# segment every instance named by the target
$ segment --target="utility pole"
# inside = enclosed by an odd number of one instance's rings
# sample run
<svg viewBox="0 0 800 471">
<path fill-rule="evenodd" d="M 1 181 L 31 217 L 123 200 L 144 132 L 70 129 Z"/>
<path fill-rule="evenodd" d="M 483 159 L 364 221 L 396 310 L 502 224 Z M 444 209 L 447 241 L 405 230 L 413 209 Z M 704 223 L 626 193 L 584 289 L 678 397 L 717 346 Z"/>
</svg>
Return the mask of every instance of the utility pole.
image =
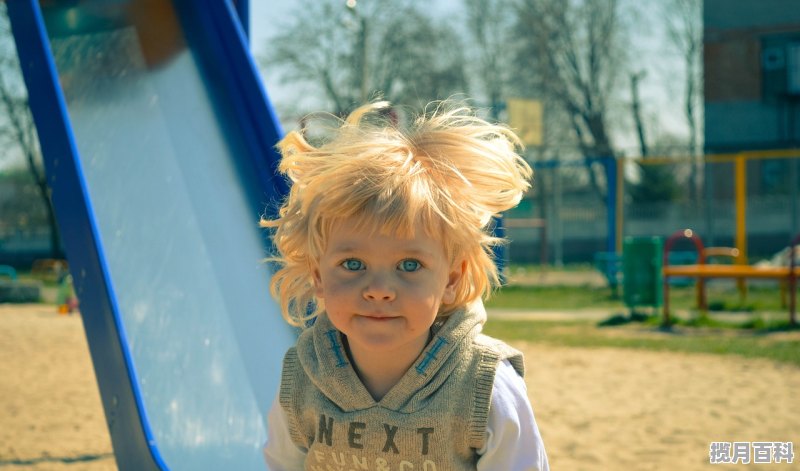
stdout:
<svg viewBox="0 0 800 471">
<path fill-rule="evenodd" d="M 368 33 L 368 28 L 367 19 L 356 10 L 357 4 L 356 0 L 348 0 L 346 4 L 349 10 L 354 16 L 358 27 L 355 59 L 356 63 L 356 76 L 360 79 L 359 90 L 360 88 L 359 104 L 365 104 L 369 97 L 369 86 L 368 49 L 367 45 Z"/>
</svg>

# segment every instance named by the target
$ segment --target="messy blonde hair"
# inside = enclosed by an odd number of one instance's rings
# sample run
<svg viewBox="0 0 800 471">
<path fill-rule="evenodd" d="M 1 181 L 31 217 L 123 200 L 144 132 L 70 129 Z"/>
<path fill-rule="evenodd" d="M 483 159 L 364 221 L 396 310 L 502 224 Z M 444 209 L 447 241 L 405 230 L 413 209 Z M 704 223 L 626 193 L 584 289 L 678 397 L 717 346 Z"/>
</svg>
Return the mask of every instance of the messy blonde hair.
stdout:
<svg viewBox="0 0 800 471">
<path fill-rule="evenodd" d="M 390 103 L 378 102 L 359 107 L 341 122 L 333 138 L 319 147 L 311 146 L 299 132 L 291 132 L 277 145 L 283 157 L 278 170 L 294 182 L 276 220 L 261 219 L 261 227 L 274 228 L 273 240 L 278 254 L 270 259 L 280 267 L 272 278 L 271 293 L 280 302 L 283 315 L 291 325 L 304 326 L 324 310 L 323 300 L 314 298 L 313 274 L 325 249 L 328 235 L 336 222 L 345 219 L 355 220 L 357 228 L 410 238 L 418 227 L 442 243 L 451 263 L 465 262 L 465 270 L 457 286 L 454 302 L 441 307 L 439 315 L 444 316 L 482 296 L 488 297 L 493 285 L 499 284 L 491 247 L 503 241 L 488 234 L 492 216 L 517 205 L 529 185 L 532 169 L 516 151 L 521 145 L 519 139 L 506 127 L 489 123 L 475 116 L 470 108 L 446 101 L 437 103 L 415 119 L 409 130 L 403 130 L 384 117 Z"/>
</svg>

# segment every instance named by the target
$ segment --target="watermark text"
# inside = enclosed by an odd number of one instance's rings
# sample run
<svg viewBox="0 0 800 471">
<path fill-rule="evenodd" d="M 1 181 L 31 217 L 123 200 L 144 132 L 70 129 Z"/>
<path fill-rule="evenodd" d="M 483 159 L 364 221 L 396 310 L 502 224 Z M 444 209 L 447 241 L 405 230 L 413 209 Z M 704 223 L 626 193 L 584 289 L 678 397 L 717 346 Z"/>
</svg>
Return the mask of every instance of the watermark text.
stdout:
<svg viewBox="0 0 800 471">
<path fill-rule="evenodd" d="M 711 442 L 709 446 L 709 460 L 711 464 L 776 464 L 785 463 L 789 464 L 793 463 L 794 456 L 793 449 L 793 442 L 783 442 L 755 441 L 753 442 Z"/>
</svg>

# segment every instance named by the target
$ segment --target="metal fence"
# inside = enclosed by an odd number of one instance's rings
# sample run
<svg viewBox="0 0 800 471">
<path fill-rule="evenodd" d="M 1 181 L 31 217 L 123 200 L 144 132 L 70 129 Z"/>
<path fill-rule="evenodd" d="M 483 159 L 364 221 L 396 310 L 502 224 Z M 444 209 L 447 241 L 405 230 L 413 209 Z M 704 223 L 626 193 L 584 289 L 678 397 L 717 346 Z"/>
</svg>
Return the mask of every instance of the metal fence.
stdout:
<svg viewBox="0 0 800 471">
<path fill-rule="evenodd" d="M 508 257 L 512 263 L 541 263 L 556 264 L 593 261 L 598 253 L 618 251 L 624 236 L 667 236 L 678 229 L 690 228 L 700 235 L 707 246 L 739 246 L 737 231 L 744 230 L 745 253 L 752 260 L 768 257 L 784 248 L 793 235 L 800 232 L 800 171 L 800 151 L 751 152 L 724 156 L 706 156 L 698 167 L 697 189 L 693 192 L 689 189 L 689 165 L 684 158 L 625 159 L 595 159 L 591 164 L 597 186 L 592 186 L 588 166 L 582 161 L 560 162 L 556 160 L 535 163 L 534 188 L 517 208 L 507 213 Z M 33 182 L 0 182 L 0 264 L 27 265 L 37 258 L 46 257 L 49 251 L 49 234 L 46 213 L 39 200 Z M 642 168 L 657 167 L 675 183 L 677 190 L 669 200 L 645 200 L 634 190 L 643 179 Z M 609 196 L 609 175 L 612 183 Z"/>
<path fill-rule="evenodd" d="M 32 178 L 21 177 L 17 174 L 12 178 L 0 178 L 0 264 L 10 265 L 27 268 L 37 259 L 50 257 L 51 253 L 50 246 L 51 242 L 46 208 L 41 199 L 39 191 Z"/>
<path fill-rule="evenodd" d="M 613 172 L 596 164 L 592 170 L 580 161 L 535 163 L 534 187 L 520 207 L 508 213 L 509 258 L 512 263 L 548 263 L 592 262 L 599 252 L 620 252 L 622 238 L 626 236 L 666 236 L 679 229 L 690 228 L 700 235 L 706 245 L 738 247 L 752 261 L 770 256 L 787 246 L 792 236 L 800 232 L 800 171 L 800 150 L 784 150 L 705 156 L 696 165 L 696 184 L 693 191 L 690 176 L 692 163 L 686 158 L 612 159 Z M 525 220 L 533 220 L 544 229 L 535 230 L 525 226 Z M 596 185 L 592 186 L 589 171 L 595 174 Z M 616 173 L 616 179 L 606 177 Z"/>
</svg>

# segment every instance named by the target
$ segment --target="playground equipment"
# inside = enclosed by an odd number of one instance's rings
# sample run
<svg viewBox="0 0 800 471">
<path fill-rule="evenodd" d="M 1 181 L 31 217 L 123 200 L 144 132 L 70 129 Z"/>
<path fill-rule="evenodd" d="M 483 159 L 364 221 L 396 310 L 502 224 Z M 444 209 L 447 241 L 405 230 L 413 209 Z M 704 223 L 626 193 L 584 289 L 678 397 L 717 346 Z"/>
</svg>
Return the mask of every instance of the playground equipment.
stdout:
<svg viewBox="0 0 800 471">
<path fill-rule="evenodd" d="M 742 264 L 747 263 L 748 257 L 747 230 L 747 184 L 746 171 L 748 162 L 769 159 L 800 159 L 800 149 L 781 149 L 779 150 L 756 150 L 727 154 L 712 154 L 703 156 L 703 161 L 706 166 L 706 174 L 710 173 L 709 166 L 715 164 L 733 164 L 734 211 L 735 215 L 734 246 L 738 250 L 737 263 Z M 694 161 L 688 157 L 679 158 L 673 157 L 649 157 L 645 159 L 622 158 L 616 161 L 617 182 L 621 183 L 617 187 L 617 196 L 615 203 L 617 207 L 615 224 L 617 236 L 615 240 L 620 241 L 624 228 L 624 206 L 622 197 L 624 181 L 625 167 L 636 160 L 643 165 L 663 165 Z M 798 187 L 790 181 L 791 205 L 788 218 L 792 223 L 791 234 L 796 233 L 799 229 L 800 221 L 797 221 Z M 714 215 L 706 215 L 712 220 Z M 621 247 L 617 247 L 618 253 Z"/>
<path fill-rule="evenodd" d="M 268 293 L 269 271 L 261 262 L 271 248 L 256 224 L 261 213 L 272 211 L 287 189 L 284 180 L 274 177 L 277 157 L 273 147 L 282 134 L 248 51 L 245 33 L 247 2 L 211 1 L 199 5 L 179 0 L 64 1 L 8 0 L 7 6 L 45 162 L 45 167 L 76 292 L 80 298 L 83 321 L 118 467 L 122 470 L 191 469 L 265 470 L 260 449 L 266 437 L 266 415 L 278 386 L 281 357 L 294 338 Z"/>
<path fill-rule="evenodd" d="M 712 154 L 703 156 L 706 177 L 705 194 L 700 205 L 693 208 L 694 212 L 701 212 L 698 208 L 702 207 L 704 222 L 694 222 L 713 234 L 709 237 L 719 236 L 714 226 L 725 227 L 725 236 L 731 236 L 733 247 L 736 251 L 735 260 L 736 264 L 746 264 L 748 259 L 748 208 L 747 167 L 749 162 L 768 161 L 775 163 L 782 161 L 789 162 L 788 171 L 784 172 L 788 185 L 784 203 L 786 230 L 793 234 L 800 230 L 798 206 L 800 199 L 798 185 L 794 183 L 797 178 L 797 168 L 800 163 L 800 150 L 795 149 L 745 151 L 731 154 Z M 624 235 L 640 236 L 667 233 L 661 231 L 642 233 L 641 229 L 637 232 L 626 231 L 625 175 L 629 166 L 635 163 L 647 166 L 656 165 L 690 165 L 697 161 L 690 157 L 652 157 L 636 158 L 632 157 L 604 160 L 607 176 L 613 173 L 617 177 L 608 185 L 607 213 L 608 237 L 605 251 L 595 253 L 594 264 L 606 276 L 613 291 L 621 269 Z M 727 229 L 729 223 L 717 221 L 721 215 L 728 213 L 729 208 L 721 207 L 709 198 L 714 165 L 731 166 L 718 173 L 724 177 L 730 174 L 729 187 L 733 192 L 730 209 L 733 215 L 732 230 Z M 743 294 L 747 289 L 742 280 L 739 285 Z M 671 256 L 678 258 L 684 256 L 671 251 Z M 559 226 L 559 221 L 549 221 L 553 227 Z"/>
<path fill-rule="evenodd" d="M 697 287 L 698 307 L 703 311 L 707 310 L 704 279 L 713 278 L 731 278 L 739 280 L 744 280 L 748 278 L 787 280 L 790 300 L 789 304 L 790 324 L 796 325 L 796 303 L 797 279 L 800 275 L 800 267 L 796 267 L 794 255 L 789 257 L 790 261 L 788 267 L 764 267 L 740 264 L 728 265 L 706 263 L 707 257 L 714 255 L 725 255 L 732 256 L 736 253 L 729 249 L 707 251 L 699 237 L 690 229 L 674 232 L 667 240 L 664 245 L 663 256 L 663 290 L 664 294 L 663 317 L 665 325 L 670 323 L 669 302 L 669 278 L 679 276 L 697 278 Z M 698 263 L 693 265 L 669 265 L 669 252 L 676 242 L 682 239 L 689 239 L 694 245 L 698 254 Z M 795 246 L 800 245 L 800 234 L 790 242 L 790 254 L 792 254 Z"/>
</svg>

